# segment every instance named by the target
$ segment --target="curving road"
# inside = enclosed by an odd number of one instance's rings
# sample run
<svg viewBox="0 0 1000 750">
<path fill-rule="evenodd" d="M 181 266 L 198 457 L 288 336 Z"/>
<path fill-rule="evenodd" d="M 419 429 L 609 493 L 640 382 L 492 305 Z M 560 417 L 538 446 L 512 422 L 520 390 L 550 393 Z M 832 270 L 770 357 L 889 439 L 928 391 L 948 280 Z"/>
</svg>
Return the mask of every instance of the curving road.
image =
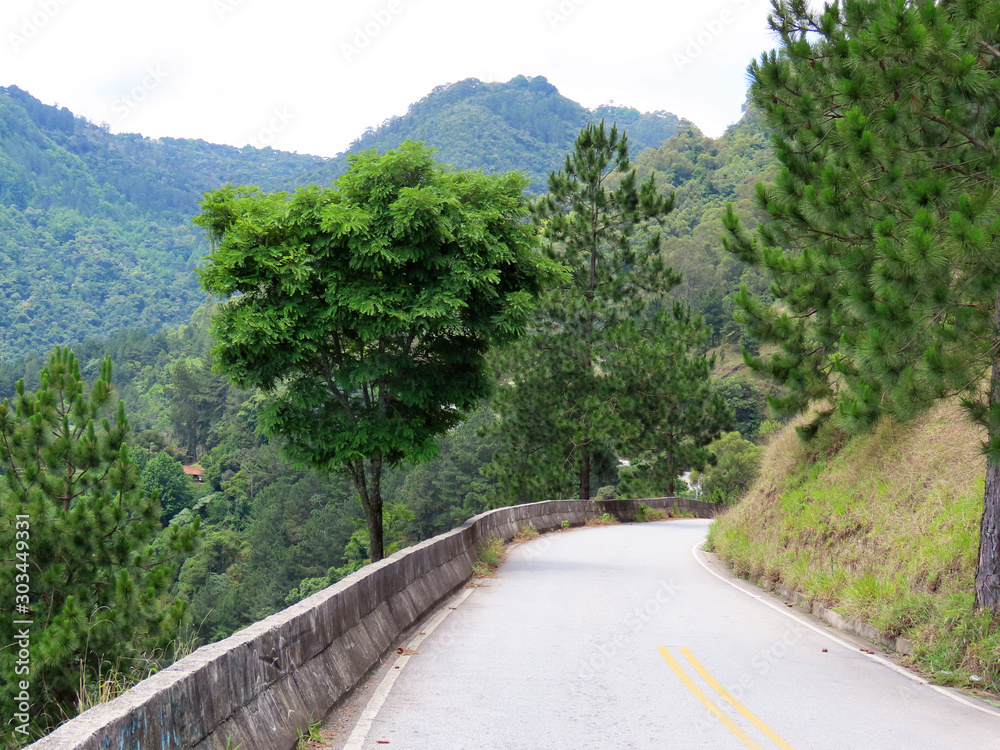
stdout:
<svg viewBox="0 0 1000 750">
<path fill-rule="evenodd" d="M 401 657 L 380 687 L 346 747 L 352 750 L 530 750 L 711 749 L 935 750 L 1000 747 L 1000 709 L 920 682 L 883 658 L 862 653 L 861 647 L 745 584 L 732 582 L 693 550 L 704 538 L 709 521 L 684 520 L 581 529 L 549 535 L 515 547 L 497 575 L 480 588 L 468 589 L 426 625 L 410 645 L 419 654 Z"/>
</svg>

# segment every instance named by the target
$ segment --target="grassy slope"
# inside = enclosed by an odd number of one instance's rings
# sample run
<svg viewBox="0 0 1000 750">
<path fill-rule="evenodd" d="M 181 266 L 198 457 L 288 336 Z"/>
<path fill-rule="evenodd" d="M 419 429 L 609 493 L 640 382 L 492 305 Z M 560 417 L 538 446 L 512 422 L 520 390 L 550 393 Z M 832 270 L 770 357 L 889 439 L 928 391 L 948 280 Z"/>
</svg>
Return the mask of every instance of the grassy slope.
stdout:
<svg viewBox="0 0 1000 750">
<path fill-rule="evenodd" d="M 974 685 L 1000 691 L 1000 629 L 986 616 L 972 614 L 971 605 L 985 469 L 979 448 L 980 432 L 966 421 L 956 404 L 944 404 L 907 426 L 883 422 L 871 434 L 851 439 L 828 427 L 809 445 L 803 445 L 790 427 L 778 435 L 766 450 L 763 471 L 748 496 L 711 527 L 710 543 L 739 575 L 781 582 L 844 613 L 870 623 L 889 634 L 904 635 L 916 643 L 916 665 L 939 683 L 969 685 L 970 674 L 983 679 Z"/>
</svg>

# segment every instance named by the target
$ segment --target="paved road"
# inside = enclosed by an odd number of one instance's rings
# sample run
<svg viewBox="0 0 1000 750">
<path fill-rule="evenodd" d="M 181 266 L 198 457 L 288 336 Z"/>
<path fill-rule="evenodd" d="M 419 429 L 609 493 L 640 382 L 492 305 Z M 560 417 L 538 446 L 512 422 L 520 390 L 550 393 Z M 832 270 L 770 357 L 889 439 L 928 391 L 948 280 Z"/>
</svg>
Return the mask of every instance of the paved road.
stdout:
<svg viewBox="0 0 1000 750">
<path fill-rule="evenodd" d="M 990 713 L 959 702 L 900 673 L 887 662 L 862 653 L 857 644 L 831 640 L 811 618 L 797 617 L 747 585 L 748 595 L 700 565 L 692 549 L 704 538 L 708 521 L 686 520 L 582 529 L 550 535 L 519 546 L 488 586 L 474 589 L 425 636 L 402 667 L 389 675 L 396 679 L 363 742 L 356 736 L 355 747 L 395 750 L 515 750 L 726 749 L 933 750 L 1000 747 L 1000 711 Z"/>
</svg>

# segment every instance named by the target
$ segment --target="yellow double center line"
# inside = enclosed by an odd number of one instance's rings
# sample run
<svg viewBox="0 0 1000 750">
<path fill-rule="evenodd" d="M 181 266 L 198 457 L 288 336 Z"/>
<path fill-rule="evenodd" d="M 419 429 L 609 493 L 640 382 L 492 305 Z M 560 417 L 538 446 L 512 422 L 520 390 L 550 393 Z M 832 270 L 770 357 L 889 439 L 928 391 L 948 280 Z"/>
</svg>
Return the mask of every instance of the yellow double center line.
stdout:
<svg viewBox="0 0 1000 750">
<path fill-rule="evenodd" d="M 659 651 L 667 663 L 684 685 L 704 707 L 747 747 L 753 750 L 764 750 L 708 697 L 684 670 L 667 648 L 660 646 Z M 741 714 L 748 719 L 771 740 L 783 750 L 794 750 L 786 742 L 737 700 L 719 683 L 712 677 L 687 648 L 679 648 L 682 654 L 701 677 L 727 702 Z"/>
</svg>

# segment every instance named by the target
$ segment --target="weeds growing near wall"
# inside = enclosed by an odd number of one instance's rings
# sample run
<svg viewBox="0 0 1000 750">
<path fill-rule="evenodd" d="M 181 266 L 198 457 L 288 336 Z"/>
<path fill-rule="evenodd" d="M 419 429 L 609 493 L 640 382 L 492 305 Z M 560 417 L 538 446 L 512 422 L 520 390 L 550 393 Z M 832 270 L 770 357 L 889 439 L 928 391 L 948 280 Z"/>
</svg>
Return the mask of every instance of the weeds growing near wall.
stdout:
<svg viewBox="0 0 1000 750">
<path fill-rule="evenodd" d="M 477 560 L 473 567 L 473 575 L 476 577 L 487 577 L 493 575 L 506 558 L 505 544 L 501 540 L 491 537 L 487 542 L 479 551 Z"/>
</svg>

